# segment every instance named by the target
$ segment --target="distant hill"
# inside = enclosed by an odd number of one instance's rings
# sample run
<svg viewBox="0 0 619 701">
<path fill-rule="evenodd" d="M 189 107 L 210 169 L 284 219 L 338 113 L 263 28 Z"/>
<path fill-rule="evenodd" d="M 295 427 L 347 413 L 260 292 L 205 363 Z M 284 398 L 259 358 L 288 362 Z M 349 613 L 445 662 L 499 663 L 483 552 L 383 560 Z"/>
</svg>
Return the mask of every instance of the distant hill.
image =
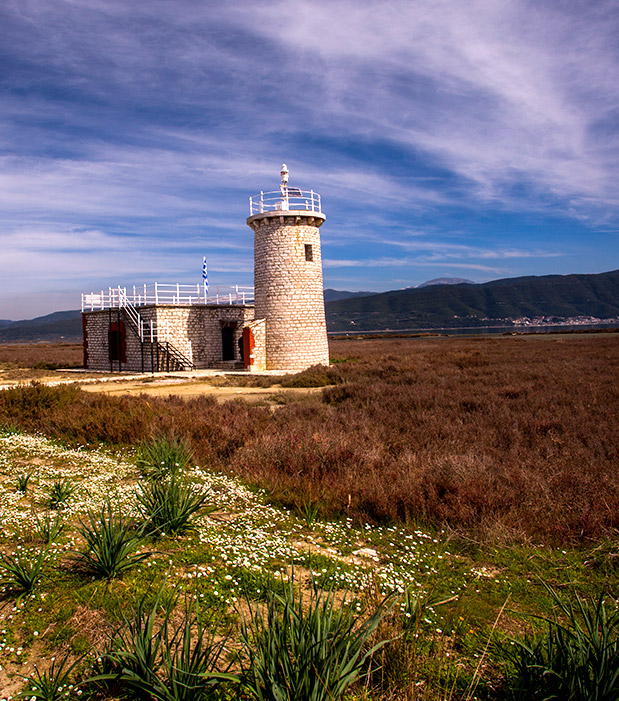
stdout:
<svg viewBox="0 0 619 701">
<path fill-rule="evenodd" d="M 501 321 L 523 317 L 551 316 L 565 318 L 577 316 L 591 316 L 606 318 L 619 317 L 619 271 L 591 275 L 569 275 L 533 276 L 498 280 L 483 284 L 447 284 L 393 291 L 360 298 L 352 298 L 326 303 L 327 326 L 330 331 L 430 328 L 468 326 L 483 326 Z"/>
<path fill-rule="evenodd" d="M 421 288 L 429 286 L 447 284 L 451 285 L 460 284 L 476 284 L 472 281 L 467 279 L 462 278 L 446 277 L 442 277 L 440 278 L 436 278 L 422 283 L 417 286 L 417 288 Z"/>
<path fill-rule="evenodd" d="M 80 341 L 82 338 L 81 313 L 77 310 L 57 312 L 30 320 L 16 321 L 0 324 L 0 343 L 17 342 L 28 342 L 47 341 L 51 342 L 60 340 L 69 341 Z"/>
<path fill-rule="evenodd" d="M 328 288 L 323 291 L 324 302 L 334 301 L 356 297 L 362 297 L 370 295 L 375 295 L 375 292 L 363 291 L 354 292 L 346 291 L 341 291 L 333 289 Z"/>
</svg>

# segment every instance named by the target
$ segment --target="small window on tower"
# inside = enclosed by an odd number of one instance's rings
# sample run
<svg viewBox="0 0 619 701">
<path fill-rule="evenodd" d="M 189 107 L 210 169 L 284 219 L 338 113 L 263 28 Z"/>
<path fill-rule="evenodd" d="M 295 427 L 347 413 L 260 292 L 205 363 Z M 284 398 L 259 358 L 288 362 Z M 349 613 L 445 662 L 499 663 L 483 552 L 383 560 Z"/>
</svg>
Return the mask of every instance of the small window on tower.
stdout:
<svg viewBox="0 0 619 701">
<path fill-rule="evenodd" d="M 305 260 L 308 261 L 313 261 L 313 252 L 312 245 L 310 244 L 305 244 Z"/>
</svg>

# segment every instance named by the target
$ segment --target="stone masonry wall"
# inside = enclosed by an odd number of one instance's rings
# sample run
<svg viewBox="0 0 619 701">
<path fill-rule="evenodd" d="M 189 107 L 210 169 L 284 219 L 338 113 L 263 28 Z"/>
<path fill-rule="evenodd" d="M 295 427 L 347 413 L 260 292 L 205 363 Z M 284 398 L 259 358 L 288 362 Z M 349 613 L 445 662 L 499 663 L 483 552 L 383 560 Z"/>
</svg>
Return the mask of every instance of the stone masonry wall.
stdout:
<svg viewBox="0 0 619 701">
<path fill-rule="evenodd" d="M 86 368 L 101 370 L 110 368 L 108 352 L 108 343 L 109 315 L 108 311 L 98 311 L 85 313 L 83 327 L 87 361 Z"/>
<path fill-rule="evenodd" d="M 222 322 L 237 322 L 234 337 L 235 358 L 238 358 L 238 339 L 242 336 L 242 327 L 254 318 L 254 310 L 252 305 L 177 305 L 139 306 L 140 317 L 148 324 L 152 319 L 160 329 L 167 323 L 169 327 L 169 342 L 199 368 L 211 367 L 222 360 L 222 347 L 221 328 Z M 110 371 L 108 336 L 110 320 L 114 323 L 118 318 L 117 310 L 109 310 L 86 312 L 84 327 L 89 369 Z M 151 351 L 148 343 L 144 345 L 143 362 L 139 339 L 122 311 L 119 318 L 125 323 L 126 362 L 122 363 L 121 370 L 134 372 L 151 371 Z M 113 365 L 113 370 L 119 370 L 116 360 Z"/>
<path fill-rule="evenodd" d="M 236 322 L 237 326 L 234 332 L 234 344 L 235 358 L 239 360 L 238 341 L 242 334 L 242 327 L 254 318 L 254 310 L 252 305 L 215 305 L 169 306 L 159 305 L 156 312 L 158 326 L 168 322 L 170 329 L 170 341 L 179 351 L 192 360 L 196 368 L 208 368 L 222 360 L 222 350 L 221 327 L 222 322 Z"/>
<path fill-rule="evenodd" d="M 85 317 L 84 329 L 87 351 L 88 369 L 108 371 L 118 371 L 119 365 L 116 360 L 110 365 L 108 341 L 108 333 L 111 323 L 117 323 L 119 317 L 116 309 L 86 312 Z M 121 364 L 121 370 L 140 372 L 142 369 L 142 365 L 139 339 L 122 312 L 119 319 L 125 326 L 125 350 L 126 362 Z M 145 370 L 150 370 L 150 356 L 145 356 Z M 152 318 L 152 312 L 142 315 L 145 320 Z"/>
<path fill-rule="evenodd" d="M 329 356 L 324 307 L 321 253 L 319 227 L 324 220 L 324 214 L 316 217 L 297 212 L 274 216 L 270 213 L 249 217 L 248 223 L 255 231 L 254 255 L 255 317 L 266 320 L 266 347 L 267 369 L 300 371 L 314 364 L 329 364 Z M 306 246 L 311 246 L 311 260 L 306 260 Z"/>
</svg>

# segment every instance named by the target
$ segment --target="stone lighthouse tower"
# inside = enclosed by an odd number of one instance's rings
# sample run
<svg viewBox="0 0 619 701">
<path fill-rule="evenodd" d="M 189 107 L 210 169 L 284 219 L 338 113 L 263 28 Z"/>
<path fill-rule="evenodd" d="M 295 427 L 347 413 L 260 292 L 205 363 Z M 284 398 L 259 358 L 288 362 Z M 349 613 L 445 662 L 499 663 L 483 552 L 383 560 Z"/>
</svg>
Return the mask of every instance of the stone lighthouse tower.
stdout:
<svg viewBox="0 0 619 701">
<path fill-rule="evenodd" d="M 321 250 L 319 228 L 327 218 L 321 211 L 320 196 L 313 191 L 304 191 L 288 186 L 288 169 L 284 163 L 281 170 L 281 182 L 279 190 L 274 192 L 263 192 L 250 198 L 250 215 L 246 222 L 255 232 L 254 259 L 255 320 L 265 320 L 266 369 L 299 371 L 315 364 L 329 364 L 329 358 L 324 307 Z"/>
</svg>

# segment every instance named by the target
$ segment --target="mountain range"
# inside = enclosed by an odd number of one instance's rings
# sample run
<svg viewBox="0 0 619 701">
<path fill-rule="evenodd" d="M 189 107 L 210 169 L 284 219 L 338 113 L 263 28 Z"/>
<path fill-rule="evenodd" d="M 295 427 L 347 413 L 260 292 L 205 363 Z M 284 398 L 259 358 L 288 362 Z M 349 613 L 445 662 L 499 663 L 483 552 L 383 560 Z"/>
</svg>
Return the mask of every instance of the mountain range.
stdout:
<svg viewBox="0 0 619 701">
<path fill-rule="evenodd" d="M 323 290 L 323 295 L 325 303 L 336 301 L 353 297 L 361 297 L 368 296 L 376 294 L 375 292 L 367 291 L 357 291 L 359 292 L 342 291 L 337 290 L 333 289 L 327 288 Z"/>
<path fill-rule="evenodd" d="M 63 341 L 70 342 L 82 340 L 81 312 L 77 310 L 56 312 L 29 320 L 16 321 L 0 320 L 0 343 L 19 342 L 50 342 Z"/>
<path fill-rule="evenodd" d="M 347 331 L 417 329 L 498 325 L 522 318 L 554 317 L 558 321 L 575 317 L 619 318 L 619 270 L 599 274 L 532 276 L 496 280 L 482 284 L 463 283 L 433 285 L 375 294 L 369 297 L 341 299 L 326 304 L 327 326 L 330 331 Z"/>
<path fill-rule="evenodd" d="M 467 283 L 468 284 L 475 284 L 470 280 L 462 278 L 446 277 L 439 278 L 435 278 L 431 280 L 425 282 L 418 285 L 417 288 L 421 288 L 429 286 L 446 284 L 451 285 Z"/>
<path fill-rule="evenodd" d="M 576 317 L 619 318 L 619 269 L 608 273 L 537 276 L 501 279 L 482 284 L 463 282 L 453 278 L 441 278 L 429 281 L 417 287 L 380 293 L 325 290 L 325 305 L 328 331 L 406 330 L 448 327 L 478 327 L 507 324 L 524 317 L 530 318 L 552 317 L 558 321 Z M 0 320 L 0 343 L 15 342 L 28 342 L 81 341 L 81 312 L 73 310 L 57 312 L 30 320 L 16 321 Z"/>
</svg>

